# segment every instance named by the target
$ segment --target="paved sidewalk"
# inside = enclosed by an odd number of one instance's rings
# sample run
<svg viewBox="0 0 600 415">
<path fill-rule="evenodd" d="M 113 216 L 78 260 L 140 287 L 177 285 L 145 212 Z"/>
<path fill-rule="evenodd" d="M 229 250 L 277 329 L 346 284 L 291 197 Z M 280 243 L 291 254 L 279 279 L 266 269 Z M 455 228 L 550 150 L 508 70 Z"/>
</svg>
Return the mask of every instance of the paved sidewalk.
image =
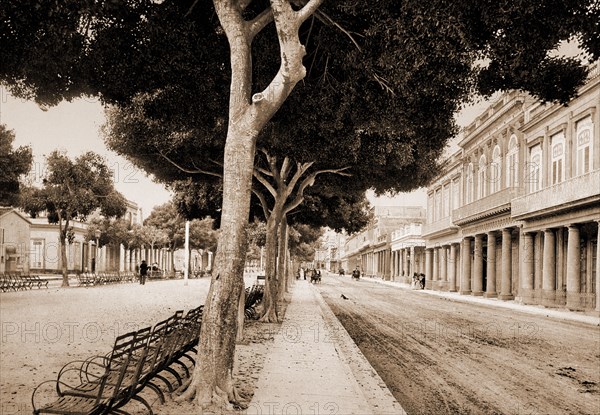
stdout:
<svg viewBox="0 0 600 415">
<path fill-rule="evenodd" d="M 482 304 L 489 306 L 514 310 L 526 313 L 538 315 L 543 315 L 550 318 L 573 321 L 600 326 L 600 317 L 597 312 L 592 311 L 588 312 L 580 312 L 550 308 L 538 305 L 526 305 L 513 300 L 505 301 L 494 298 L 487 298 L 469 295 L 462 295 L 456 292 L 435 291 L 430 289 L 422 290 L 417 290 L 417 292 L 444 298 L 454 301 Z M 377 278 L 365 278 L 365 281 L 370 281 L 382 284 L 410 290 L 416 290 L 413 286 L 401 282 L 387 281 Z"/>
<path fill-rule="evenodd" d="M 289 414 L 328 414 L 347 415 L 390 414 L 397 415 L 405 413 L 393 397 L 381 379 L 370 365 L 313 286 L 305 281 L 297 281 L 293 289 L 292 301 L 288 306 L 281 330 L 275 337 L 263 369 L 253 398 L 247 410 L 247 414 L 266 415 Z"/>
</svg>

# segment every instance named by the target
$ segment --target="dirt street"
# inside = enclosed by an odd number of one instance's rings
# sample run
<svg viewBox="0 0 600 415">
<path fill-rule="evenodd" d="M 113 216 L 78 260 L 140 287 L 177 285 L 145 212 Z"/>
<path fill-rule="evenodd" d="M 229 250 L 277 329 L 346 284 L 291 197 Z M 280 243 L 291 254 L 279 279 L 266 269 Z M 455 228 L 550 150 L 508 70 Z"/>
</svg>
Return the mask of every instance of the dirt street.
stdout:
<svg viewBox="0 0 600 415">
<path fill-rule="evenodd" d="M 414 291 L 382 285 L 368 280 L 351 281 L 350 276 L 323 278 L 319 291 L 369 361 L 386 383 L 395 397 L 409 414 L 517 414 L 521 415 L 600 414 L 600 328 L 581 323 L 566 322 L 521 312 L 456 302 Z"/>
</svg>

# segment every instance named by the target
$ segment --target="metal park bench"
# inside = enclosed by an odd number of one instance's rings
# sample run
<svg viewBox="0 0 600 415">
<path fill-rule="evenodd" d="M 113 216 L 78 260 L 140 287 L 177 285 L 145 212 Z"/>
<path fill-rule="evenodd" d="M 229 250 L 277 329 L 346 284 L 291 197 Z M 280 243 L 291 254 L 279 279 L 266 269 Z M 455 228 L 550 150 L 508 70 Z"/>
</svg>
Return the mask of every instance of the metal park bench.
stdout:
<svg viewBox="0 0 600 415">
<path fill-rule="evenodd" d="M 40 290 L 42 286 L 48 287 L 48 280 L 43 280 L 38 276 L 26 275 L 22 275 L 18 273 L 4 273 L 0 274 L 0 289 L 4 292 L 12 290 L 14 291 L 31 289 L 36 285 Z"/>
<path fill-rule="evenodd" d="M 137 278 L 133 272 L 103 272 L 93 273 L 85 272 L 76 275 L 79 286 L 89 286 L 119 283 L 132 282 Z"/>
<path fill-rule="evenodd" d="M 127 414 L 124 407 L 133 400 L 139 402 L 153 415 L 152 407 L 141 394 L 145 389 L 153 390 L 161 403 L 165 403 L 165 393 L 171 393 L 183 384 L 183 379 L 191 375 L 190 369 L 196 363 L 190 353 L 197 353 L 197 348 L 204 306 L 200 305 L 184 315 L 183 311 L 178 311 L 170 317 L 157 323 L 152 327 L 147 327 L 118 336 L 111 351 L 107 355 L 91 357 L 87 359 L 69 362 L 60 370 L 56 379 L 42 382 L 34 390 L 31 397 L 34 414 L 97 415 L 111 413 Z M 245 307 L 253 307 L 262 297 L 262 287 L 253 287 L 249 292 Z M 53 388 L 52 397 L 48 397 L 44 392 L 51 384 Z"/>
<path fill-rule="evenodd" d="M 245 310 L 245 314 L 246 318 L 255 318 L 256 314 L 256 307 L 262 300 L 264 293 L 264 285 L 255 284 L 251 287 L 246 287 Z"/>
<path fill-rule="evenodd" d="M 34 389 L 32 396 L 33 414 L 88 414 L 127 413 L 122 408 L 132 400 L 142 403 L 152 415 L 151 405 L 139 394 L 147 387 L 156 393 L 162 404 L 165 399 L 164 393 L 158 386 L 158 380 L 167 386 L 168 393 L 173 391 L 173 384 L 162 372 L 170 373 L 180 386 L 183 382 L 181 372 L 186 376 L 190 375 L 189 369 L 181 360 L 185 357 L 194 364 L 194 360 L 186 354 L 194 350 L 198 340 L 202 315 L 202 305 L 183 316 L 183 312 L 179 311 L 169 318 L 158 323 L 153 327 L 148 327 L 122 335 L 116 338 L 112 351 L 107 356 L 95 356 L 85 360 L 69 362 L 60 370 L 57 379 L 43 382 Z M 38 404 L 39 393 L 46 384 L 54 384 L 58 397 L 46 404 Z M 180 373 L 173 368 L 174 364 L 181 367 Z"/>
</svg>

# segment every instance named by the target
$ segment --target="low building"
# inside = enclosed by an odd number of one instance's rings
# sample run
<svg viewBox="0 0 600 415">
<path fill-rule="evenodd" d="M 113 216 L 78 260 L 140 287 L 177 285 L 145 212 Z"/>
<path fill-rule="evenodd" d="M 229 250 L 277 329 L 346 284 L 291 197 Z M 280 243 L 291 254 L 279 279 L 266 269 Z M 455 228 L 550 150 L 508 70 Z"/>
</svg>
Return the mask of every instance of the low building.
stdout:
<svg viewBox="0 0 600 415">
<path fill-rule="evenodd" d="M 60 253 L 59 228 L 57 224 L 49 223 L 45 212 L 34 218 L 17 209 L 9 207 L 0 208 L 0 272 L 19 272 L 23 274 L 36 273 L 59 273 L 62 269 L 62 261 Z M 87 223 L 71 220 L 70 225 L 72 236 L 71 242 L 67 244 L 67 272 L 75 273 L 87 271 L 129 271 L 134 269 L 133 260 L 122 245 L 116 246 L 108 245 L 98 248 L 96 239 L 88 237 L 88 227 Z M 128 201 L 125 218 L 129 220 L 130 224 L 141 223 L 141 211 L 135 203 Z M 146 252 L 137 252 L 135 258 L 147 258 L 151 255 Z M 162 258 L 168 264 L 167 254 L 158 256 L 158 249 L 156 258 Z"/>
</svg>

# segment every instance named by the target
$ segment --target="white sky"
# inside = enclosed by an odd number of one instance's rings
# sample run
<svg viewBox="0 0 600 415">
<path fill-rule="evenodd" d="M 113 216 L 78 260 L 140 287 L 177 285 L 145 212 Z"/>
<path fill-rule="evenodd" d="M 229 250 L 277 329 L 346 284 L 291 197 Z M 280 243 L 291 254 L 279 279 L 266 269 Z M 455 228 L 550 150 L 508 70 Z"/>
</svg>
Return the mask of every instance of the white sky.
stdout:
<svg viewBox="0 0 600 415">
<path fill-rule="evenodd" d="M 154 206 L 167 202 L 171 196 L 162 185 L 155 183 L 143 172 L 122 157 L 107 149 L 100 135 L 100 128 L 105 120 L 103 108 L 100 103 L 89 98 L 76 100 L 70 103 L 64 102 L 43 112 L 35 103 L 14 98 L 4 89 L 0 89 L 0 122 L 16 133 L 15 147 L 22 145 L 31 145 L 34 155 L 34 170 L 38 178 L 44 168 L 46 155 L 56 149 L 66 150 L 67 155 L 72 158 L 91 150 L 105 157 L 109 167 L 115 171 L 115 186 L 125 197 L 139 205 L 143 210 L 143 217 L 147 217 Z"/>
<path fill-rule="evenodd" d="M 90 98 L 61 103 L 44 111 L 34 103 L 14 98 L 4 89 L 0 87 L 0 122 L 16 133 L 15 146 L 31 145 L 34 155 L 34 168 L 37 178 L 44 171 L 45 155 L 56 149 L 65 150 L 68 156 L 73 158 L 87 151 L 93 151 L 105 157 L 110 168 L 115 169 L 115 186 L 125 197 L 139 205 L 143 210 L 144 218 L 148 216 L 154 206 L 167 202 L 171 197 L 162 184 L 155 183 L 142 171 L 134 167 L 126 160 L 115 153 L 107 149 L 100 135 L 100 128 L 105 120 L 103 108 L 99 102 Z M 373 205 L 426 206 L 426 192 L 422 189 L 393 197 L 376 198 L 371 194 L 367 195 Z M 464 116 L 460 117 L 460 125 L 464 125 L 472 121 L 488 103 L 482 103 L 477 106 L 475 111 L 469 109 Z"/>
</svg>

